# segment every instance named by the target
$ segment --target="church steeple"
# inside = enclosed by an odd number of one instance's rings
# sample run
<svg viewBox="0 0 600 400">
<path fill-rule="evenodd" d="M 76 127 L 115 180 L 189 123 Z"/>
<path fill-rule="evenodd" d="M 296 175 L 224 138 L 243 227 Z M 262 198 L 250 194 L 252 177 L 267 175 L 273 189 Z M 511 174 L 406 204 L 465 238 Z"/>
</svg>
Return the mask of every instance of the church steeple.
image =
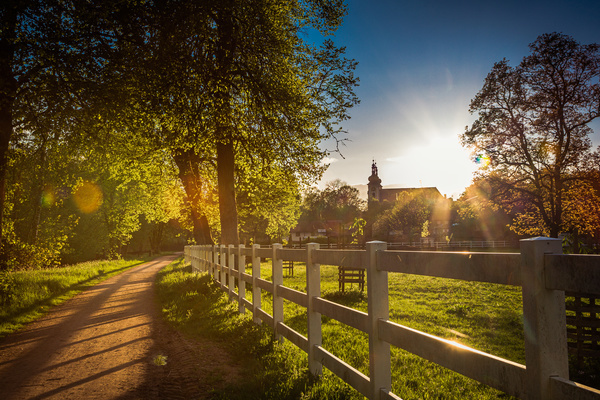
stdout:
<svg viewBox="0 0 600 400">
<path fill-rule="evenodd" d="M 382 187 L 381 184 L 381 180 L 378 176 L 378 169 L 375 160 L 373 160 L 372 167 L 372 173 L 368 180 L 369 180 L 368 187 L 368 205 L 373 201 L 381 201 L 381 191 Z"/>
</svg>

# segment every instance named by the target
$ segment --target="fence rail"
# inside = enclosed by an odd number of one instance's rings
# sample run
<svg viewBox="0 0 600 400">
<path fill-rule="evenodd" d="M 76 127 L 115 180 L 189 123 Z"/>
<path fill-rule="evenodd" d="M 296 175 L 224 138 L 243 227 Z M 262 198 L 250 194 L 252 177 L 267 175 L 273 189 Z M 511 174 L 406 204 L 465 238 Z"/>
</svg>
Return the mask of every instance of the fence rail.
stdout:
<svg viewBox="0 0 600 400">
<path fill-rule="evenodd" d="M 600 257 L 562 256 L 561 240 L 545 238 L 522 239 L 520 253 L 472 253 L 428 252 L 389 250 L 384 242 L 368 242 L 365 250 L 320 250 L 318 244 L 310 244 L 304 249 L 283 249 L 278 243 L 267 249 L 256 245 L 251 248 L 227 246 L 188 246 L 185 250 L 186 260 L 191 263 L 194 270 L 209 272 L 229 296 L 240 304 L 240 312 L 251 309 L 255 322 L 262 321 L 271 325 L 277 338 L 286 338 L 308 354 L 309 371 L 318 376 L 325 366 L 369 399 L 399 399 L 391 390 L 391 368 L 390 345 L 398 347 L 516 397 L 526 399 L 600 399 L 600 391 L 568 380 L 568 357 L 564 291 L 600 294 Z M 397 272 L 518 286 L 522 286 L 524 319 L 529 327 L 525 338 L 525 366 L 389 321 L 388 274 Z M 320 264 L 366 269 L 368 312 L 363 312 L 320 298 Z M 369 376 L 363 374 L 322 347 L 321 314 L 369 334 Z M 283 261 L 306 262 L 307 289 L 305 293 L 283 286 Z M 307 308 L 307 337 L 301 335 L 283 322 L 283 299 Z M 272 258 L 272 282 L 260 278 L 260 261 L 265 258 Z M 261 290 L 273 293 L 273 315 L 266 313 L 261 307 Z M 252 302 L 245 298 L 245 282 L 252 283 Z M 246 257 L 251 258 L 252 274 L 245 274 Z"/>
</svg>

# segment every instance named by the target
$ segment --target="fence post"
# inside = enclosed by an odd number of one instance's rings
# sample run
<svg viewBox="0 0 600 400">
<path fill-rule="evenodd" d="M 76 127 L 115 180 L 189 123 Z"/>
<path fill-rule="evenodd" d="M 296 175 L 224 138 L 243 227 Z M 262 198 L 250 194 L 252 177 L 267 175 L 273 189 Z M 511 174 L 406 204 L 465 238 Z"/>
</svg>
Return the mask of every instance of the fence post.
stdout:
<svg viewBox="0 0 600 400">
<path fill-rule="evenodd" d="M 234 275 L 235 267 L 235 254 L 234 245 L 230 244 L 228 247 L 228 258 L 227 262 L 228 270 L 228 284 L 227 282 L 228 290 L 228 296 L 230 301 L 232 301 L 234 297 L 235 281 L 235 273 Z"/>
<path fill-rule="evenodd" d="M 307 287 L 307 295 L 308 299 L 307 316 L 308 346 L 308 362 L 309 372 L 314 376 L 322 375 L 322 363 L 316 359 L 316 347 L 322 345 L 321 314 L 314 311 L 314 299 L 321 296 L 320 279 L 320 264 L 313 263 L 313 251 L 319 249 L 319 243 L 310 243 L 306 245 L 307 253 L 306 271 Z"/>
<path fill-rule="evenodd" d="M 273 298 L 273 328 L 275 336 L 279 341 L 283 341 L 283 337 L 277 333 L 278 329 L 277 324 L 284 321 L 283 302 L 283 298 L 279 296 L 278 285 L 283 285 L 283 266 L 282 259 L 279 258 L 277 254 L 278 250 L 282 248 L 281 244 L 277 243 L 272 245 L 273 254 L 272 261 Z"/>
<path fill-rule="evenodd" d="M 563 291 L 551 290 L 546 289 L 544 267 L 544 254 L 562 254 L 562 243 L 560 239 L 538 237 L 520 240 L 521 256 L 523 308 L 524 319 L 525 351 L 528 397 L 532 399 L 551 399 L 550 377 L 554 376 L 568 379 L 568 355 L 566 329 L 565 295 Z"/>
<path fill-rule="evenodd" d="M 256 324 L 261 324 L 262 322 L 258 315 L 258 310 L 261 309 L 261 290 L 257 283 L 257 279 L 261 278 L 261 260 L 256 251 L 260 248 L 260 244 L 254 244 L 252 247 L 252 301 L 253 319 Z"/>
<path fill-rule="evenodd" d="M 388 279 L 387 271 L 378 271 L 377 252 L 386 250 L 388 245 L 384 242 L 376 241 L 366 243 L 367 266 L 366 264 L 367 276 L 368 314 L 370 323 L 369 342 L 369 367 L 371 394 L 370 399 L 377 400 L 381 398 L 381 391 L 391 391 L 391 359 L 390 344 L 379 339 L 378 321 L 381 319 L 385 320 L 389 319 Z"/>
<path fill-rule="evenodd" d="M 237 269 L 238 275 L 237 273 L 238 281 L 238 298 L 239 312 L 243 314 L 245 313 L 245 307 L 244 303 L 245 295 L 245 282 L 243 279 L 243 275 L 245 272 L 245 256 L 243 253 L 244 245 L 238 245 L 238 254 L 237 263 L 238 267 Z"/>
</svg>

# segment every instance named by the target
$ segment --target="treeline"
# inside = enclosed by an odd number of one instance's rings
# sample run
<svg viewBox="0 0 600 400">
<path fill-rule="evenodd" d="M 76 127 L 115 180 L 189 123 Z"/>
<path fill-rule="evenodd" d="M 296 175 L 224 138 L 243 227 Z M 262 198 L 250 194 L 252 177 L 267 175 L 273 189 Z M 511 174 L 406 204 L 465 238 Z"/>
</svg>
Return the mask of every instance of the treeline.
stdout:
<svg viewBox="0 0 600 400">
<path fill-rule="evenodd" d="M 116 257 L 124 252 L 143 248 L 134 234 L 142 230 L 156 251 L 169 231 L 172 242 L 239 243 L 241 236 L 262 232 L 272 237 L 282 236 L 296 223 L 301 190 L 319 178 L 325 168 L 321 161 L 328 152 L 319 146 L 325 139 L 343 140 L 341 123 L 348 118 L 347 110 L 357 103 L 355 61 L 344 58 L 344 48 L 336 45 L 329 37 L 340 25 L 347 9 L 343 1 L 185 0 L 131 1 L 7 0 L 0 5 L 0 209 L 2 269 L 41 267 L 99 257 Z"/>
</svg>

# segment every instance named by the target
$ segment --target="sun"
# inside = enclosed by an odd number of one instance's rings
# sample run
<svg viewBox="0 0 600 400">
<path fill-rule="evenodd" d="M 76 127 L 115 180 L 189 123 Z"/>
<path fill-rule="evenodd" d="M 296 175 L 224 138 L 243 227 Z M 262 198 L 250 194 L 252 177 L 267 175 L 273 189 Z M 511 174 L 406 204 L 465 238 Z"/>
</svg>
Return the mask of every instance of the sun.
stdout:
<svg viewBox="0 0 600 400">
<path fill-rule="evenodd" d="M 464 149 L 460 144 L 457 137 L 450 135 L 445 135 L 429 141 L 426 146 L 414 146 L 403 150 L 401 155 L 385 159 L 385 165 L 380 168 L 380 176 L 384 182 L 391 184 L 401 184 L 408 187 L 437 187 L 440 192 L 450 197 L 458 197 L 471 182 L 474 173 L 478 168 L 468 150 Z"/>
</svg>

